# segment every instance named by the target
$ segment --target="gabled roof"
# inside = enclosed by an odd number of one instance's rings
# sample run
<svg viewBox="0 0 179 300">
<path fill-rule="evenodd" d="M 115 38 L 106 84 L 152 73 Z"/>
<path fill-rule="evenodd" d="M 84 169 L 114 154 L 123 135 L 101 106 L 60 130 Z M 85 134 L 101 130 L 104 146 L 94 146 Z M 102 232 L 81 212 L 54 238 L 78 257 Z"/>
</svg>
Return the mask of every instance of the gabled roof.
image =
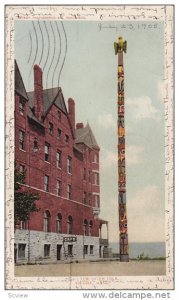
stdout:
<svg viewBox="0 0 179 300">
<path fill-rule="evenodd" d="M 33 112 L 31 108 L 29 106 L 28 117 L 28 118 L 34 121 L 43 127 L 44 127 L 44 125 L 42 121 L 41 121 L 37 118 L 36 117 Z"/>
<path fill-rule="evenodd" d="M 56 88 L 52 88 L 43 90 L 43 117 L 45 118 L 50 110 L 53 104 L 54 104 L 61 110 L 66 114 L 69 124 L 72 134 L 73 138 L 75 138 L 70 120 L 68 112 L 66 107 L 65 102 L 61 88 L 57 87 Z M 30 91 L 32 92 L 28 92 L 29 104 L 29 117 L 34 120 L 41 123 L 42 124 L 35 116 L 33 111 L 34 105 L 34 91 Z"/>
<path fill-rule="evenodd" d="M 67 113 L 67 111 L 63 96 L 61 89 L 62 88 L 55 87 L 57 88 L 52 88 L 43 90 L 43 106 L 44 110 L 43 112 L 44 118 L 49 111 L 52 105 L 53 104 L 57 104 L 55 105 L 65 113 Z M 28 92 L 29 101 L 29 105 L 31 109 L 34 107 L 34 91 L 30 92 Z"/>
<path fill-rule="evenodd" d="M 87 124 L 84 128 L 76 129 L 76 144 L 78 144 L 82 143 L 89 147 L 89 148 L 93 148 L 98 150 L 100 149 L 95 138 L 90 126 L 89 126 L 88 122 Z"/>
<path fill-rule="evenodd" d="M 28 98 L 24 84 L 19 70 L 16 60 L 15 61 L 15 91 L 25 99 L 28 100 Z"/>
</svg>

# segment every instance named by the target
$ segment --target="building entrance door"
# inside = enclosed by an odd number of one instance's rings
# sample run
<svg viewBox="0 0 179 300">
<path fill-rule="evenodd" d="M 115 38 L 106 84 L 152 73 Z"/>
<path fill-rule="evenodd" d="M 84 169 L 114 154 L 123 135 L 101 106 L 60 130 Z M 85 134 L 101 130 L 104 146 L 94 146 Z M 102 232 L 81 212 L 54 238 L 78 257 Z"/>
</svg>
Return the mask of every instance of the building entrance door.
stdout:
<svg viewBox="0 0 179 300">
<path fill-rule="evenodd" d="M 15 242 L 14 247 L 14 261 L 16 264 L 17 260 L 17 246 Z"/>
<path fill-rule="evenodd" d="M 61 253 L 62 245 L 57 245 L 57 260 L 61 260 Z"/>
<path fill-rule="evenodd" d="M 103 247 L 99 246 L 99 257 L 102 258 L 102 248 Z"/>
</svg>

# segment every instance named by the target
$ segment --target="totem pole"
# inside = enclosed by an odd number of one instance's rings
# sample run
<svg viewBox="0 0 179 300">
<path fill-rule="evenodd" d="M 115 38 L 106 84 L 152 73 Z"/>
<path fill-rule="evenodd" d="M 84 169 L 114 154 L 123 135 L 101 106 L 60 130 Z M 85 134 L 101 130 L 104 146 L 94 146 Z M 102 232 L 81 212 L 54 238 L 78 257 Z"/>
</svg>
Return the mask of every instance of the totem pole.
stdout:
<svg viewBox="0 0 179 300">
<path fill-rule="evenodd" d="M 120 262 L 129 262 L 128 245 L 128 237 L 127 224 L 126 201 L 126 183 L 125 160 L 125 127 L 124 116 L 125 112 L 124 107 L 124 79 L 123 56 L 123 52 L 127 52 L 127 41 L 123 41 L 123 37 L 119 37 L 117 43 L 114 43 L 115 53 L 118 54 L 118 192 L 119 214 L 119 230 L 120 234 L 119 238 L 120 246 Z"/>
</svg>

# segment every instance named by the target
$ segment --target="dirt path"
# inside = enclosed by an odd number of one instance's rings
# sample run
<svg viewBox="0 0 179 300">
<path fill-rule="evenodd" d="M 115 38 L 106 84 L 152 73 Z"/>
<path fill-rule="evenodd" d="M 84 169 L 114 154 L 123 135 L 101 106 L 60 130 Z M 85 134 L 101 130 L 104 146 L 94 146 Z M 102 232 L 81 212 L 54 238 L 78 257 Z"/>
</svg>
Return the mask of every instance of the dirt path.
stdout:
<svg viewBox="0 0 179 300">
<path fill-rule="evenodd" d="M 138 276 L 165 275 L 166 269 L 166 261 L 159 261 L 155 260 L 153 261 L 131 261 L 128 263 L 115 261 L 97 262 L 87 262 L 73 263 L 69 264 L 65 263 L 44 265 L 27 265 L 15 266 L 15 276 L 75 276 Z"/>
</svg>

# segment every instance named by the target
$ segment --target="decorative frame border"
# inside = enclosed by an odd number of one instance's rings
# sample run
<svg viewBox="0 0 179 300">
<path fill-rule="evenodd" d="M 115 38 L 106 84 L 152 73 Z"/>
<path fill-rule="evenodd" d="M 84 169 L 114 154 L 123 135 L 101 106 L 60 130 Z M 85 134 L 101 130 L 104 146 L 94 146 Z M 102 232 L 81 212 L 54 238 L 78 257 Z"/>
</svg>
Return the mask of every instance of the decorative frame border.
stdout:
<svg viewBox="0 0 179 300">
<path fill-rule="evenodd" d="M 6 289 L 75 289 L 166 289 L 174 289 L 174 193 L 174 115 L 174 66 L 173 62 L 174 56 L 174 5 L 72 5 L 50 5 L 7 5 L 5 8 L 5 32 L 6 36 L 5 45 L 6 52 L 5 63 L 5 80 L 6 84 L 5 89 L 6 96 L 5 109 L 5 134 L 6 134 L 5 147 L 6 154 L 5 161 L 5 187 L 6 191 L 5 228 L 5 237 L 6 281 L 5 285 Z M 165 58 L 164 59 L 165 74 L 163 82 L 163 100 L 165 108 L 165 216 L 165 227 L 166 233 L 165 237 L 166 247 L 166 276 L 122 276 L 64 277 L 14 277 L 14 255 L 13 251 L 14 237 L 13 207 L 14 165 L 14 65 L 14 20 L 25 20 L 40 19 L 72 20 L 80 20 L 111 21 L 115 20 L 126 21 L 150 21 L 154 20 L 159 21 L 163 21 L 165 30 L 164 37 Z"/>
</svg>

